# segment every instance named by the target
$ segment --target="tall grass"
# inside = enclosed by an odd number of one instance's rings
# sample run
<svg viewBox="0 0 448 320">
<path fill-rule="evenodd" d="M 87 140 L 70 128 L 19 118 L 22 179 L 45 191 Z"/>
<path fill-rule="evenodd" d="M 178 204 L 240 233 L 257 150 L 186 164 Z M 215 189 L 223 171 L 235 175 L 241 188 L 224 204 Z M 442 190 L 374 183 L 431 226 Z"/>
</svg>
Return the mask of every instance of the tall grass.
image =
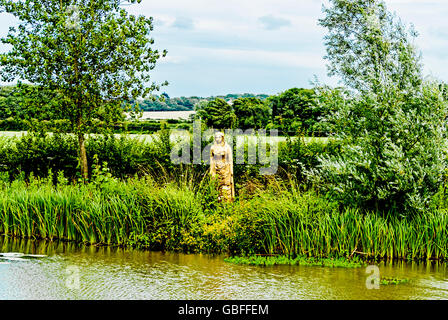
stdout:
<svg viewBox="0 0 448 320">
<path fill-rule="evenodd" d="M 341 210 L 338 205 L 311 191 L 303 192 L 294 184 L 289 185 L 273 180 L 264 190 L 231 204 L 225 205 L 214 203 L 214 189 L 204 178 L 199 185 L 193 186 L 194 176 L 187 172 L 182 182 L 176 184 L 165 181 L 157 183 L 149 176 L 120 181 L 107 175 L 86 185 L 68 184 L 64 177 L 58 177 L 59 184 L 55 187 L 52 176 L 45 179 L 32 178 L 26 183 L 20 179 L 12 182 L 2 181 L 0 189 L 0 233 L 16 237 L 74 241 L 89 244 L 112 245 L 133 245 L 156 250 L 178 250 L 182 251 L 275 254 L 291 257 L 304 256 L 320 258 L 360 256 L 366 258 L 422 260 L 435 259 L 448 260 L 448 214 L 446 210 L 432 210 L 414 217 L 405 219 L 392 215 L 388 216 L 351 209 Z"/>
<path fill-rule="evenodd" d="M 257 211 L 256 215 L 264 222 L 260 230 L 263 235 L 266 254 L 305 255 L 316 257 L 347 256 L 359 255 L 367 258 L 386 259 L 424 260 L 433 259 L 448 259 L 448 212 L 441 210 L 436 212 L 430 211 L 411 218 L 400 218 L 395 215 L 385 215 L 369 212 L 361 212 L 355 209 L 346 209 L 340 210 L 338 206 L 312 193 L 313 192 L 292 195 L 288 193 L 278 196 L 261 197 L 253 207 Z"/>
<path fill-rule="evenodd" d="M 50 182 L 43 180 L 33 180 L 30 184 L 17 180 L 10 184 L 4 182 L 0 195 L 0 233 L 17 237 L 47 239 L 52 240 L 56 239 L 81 242 L 90 244 L 127 245 L 134 235 L 146 235 L 152 232 L 157 232 L 157 226 L 168 225 L 165 236 L 171 241 L 170 248 L 176 248 L 177 233 L 186 231 L 198 215 L 196 201 L 193 193 L 183 192 L 168 185 L 163 187 L 154 185 L 152 179 L 131 179 L 126 183 L 113 180 L 99 185 L 60 185 L 56 187 Z M 159 236 L 161 242 L 165 241 L 164 236 Z"/>
</svg>

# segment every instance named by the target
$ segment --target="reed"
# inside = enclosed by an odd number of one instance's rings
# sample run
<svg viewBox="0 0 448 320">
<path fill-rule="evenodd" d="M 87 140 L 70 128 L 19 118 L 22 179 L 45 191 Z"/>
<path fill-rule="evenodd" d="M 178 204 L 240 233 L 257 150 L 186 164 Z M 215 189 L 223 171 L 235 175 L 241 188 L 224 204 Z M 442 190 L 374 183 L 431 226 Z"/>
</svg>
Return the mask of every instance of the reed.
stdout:
<svg viewBox="0 0 448 320">
<path fill-rule="evenodd" d="M 448 214 L 445 210 L 429 211 L 411 218 L 400 218 L 395 215 L 386 215 L 370 212 L 361 212 L 355 209 L 346 209 L 340 210 L 338 206 L 311 192 L 293 196 L 289 193 L 274 196 L 261 197 L 254 209 L 264 223 L 260 231 L 263 235 L 266 253 L 273 254 L 296 255 L 305 255 L 315 257 L 327 257 L 335 255 L 350 257 L 356 255 L 369 259 L 427 260 L 434 259 L 443 260 L 448 258 Z"/>
<path fill-rule="evenodd" d="M 117 181 L 99 186 L 94 184 L 84 185 L 65 185 L 56 187 L 47 181 L 41 180 L 35 183 L 26 184 L 22 181 L 16 181 L 11 184 L 5 184 L 0 192 L 0 233 L 15 237 L 47 239 L 52 240 L 56 239 L 81 242 L 88 244 L 115 245 L 125 245 L 129 242 L 131 234 L 146 235 L 162 224 L 169 224 L 168 238 L 174 243 L 175 233 L 180 232 L 194 224 L 190 221 L 197 212 L 193 210 L 195 199 L 191 193 L 183 192 L 170 186 L 159 186 L 151 185 L 152 181 L 145 179 L 138 180 L 134 179 L 126 183 Z"/>
<path fill-rule="evenodd" d="M 411 260 L 448 259 L 448 212 L 444 209 L 431 210 L 410 218 L 401 218 L 396 215 L 384 215 L 373 212 L 362 212 L 356 209 L 341 209 L 339 205 L 312 191 L 301 191 L 294 185 L 273 181 L 266 189 L 247 199 L 240 199 L 234 204 L 224 205 L 213 203 L 214 196 L 207 193 L 214 192 L 205 178 L 197 186 L 191 181 L 199 178 L 188 172 L 174 184 L 168 181 L 157 182 L 149 176 L 122 181 L 106 176 L 89 184 L 69 184 L 60 177 L 56 186 L 52 183 L 53 177 L 42 179 L 31 177 L 27 183 L 20 179 L 12 182 L 4 181 L 0 184 L 0 233 L 15 237 L 71 241 L 97 245 L 136 246 L 156 250 L 168 250 L 241 254 L 270 254 L 291 257 L 335 258 L 394 259 Z"/>
</svg>

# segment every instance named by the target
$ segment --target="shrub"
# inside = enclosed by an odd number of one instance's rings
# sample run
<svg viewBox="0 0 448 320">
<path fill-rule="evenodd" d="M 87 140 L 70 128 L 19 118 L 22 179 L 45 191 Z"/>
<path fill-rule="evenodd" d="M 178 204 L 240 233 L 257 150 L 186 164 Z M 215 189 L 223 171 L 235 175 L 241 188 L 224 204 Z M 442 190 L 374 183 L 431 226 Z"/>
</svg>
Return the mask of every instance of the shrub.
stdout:
<svg viewBox="0 0 448 320">
<path fill-rule="evenodd" d="M 326 118 L 335 135 L 343 144 L 340 155 L 320 157 L 322 169 L 316 175 L 322 180 L 322 187 L 347 206 L 360 207 L 405 215 L 421 212 L 429 205 L 431 197 L 439 190 L 447 167 L 446 156 L 447 145 L 446 124 L 448 105 L 438 83 L 425 80 L 421 56 L 413 43 L 417 34 L 414 29 L 403 24 L 394 13 L 388 11 L 383 0 L 363 1 L 330 0 L 328 7 L 324 7 L 325 17 L 318 23 L 329 30 L 325 40 L 330 75 L 339 75 L 346 86 L 347 90 L 334 90 L 324 87 L 318 89 L 318 103 L 333 111 Z"/>
<path fill-rule="evenodd" d="M 95 165 L 102 165 L 106 162 L 112 176 L 122 179 L 136 175 L 141 176 L 149 174 L 159 181 L 173 181 L 188 182 L 193 186 L 198 186 L 207 174 L 209 167 L 206 163 L 198 164 L 174 164 L 171 160 L 171 151 L 173 143 L 170 129 L 166 126 L 146 140 L 131 137 L 127 135 L 90 135 L 87 140 L 86 147 L 88 157 L 89 173 Z M 37 177 L 45 177 L 50 169 L 56 174 L 61 171 L 70 180 L 75 182 L 78 178 L 78 166 L 76 146 L 78 142 L 73 135 L 65 134 L 33 134 L 29 133 L 20 137 L 0 137 L 0 172 L 8 172 L 12 181 L 23 171 L 26 179 L 32 171 Z M 303 181 L 305 177 L 305 171 L 314 168 L 318 163 L 318 157 L 324 154 L 337 154 L 339 147 L 338 143 L 331 141 L 321 141 L 317 140 L 306 143 L 301 139 L 297 138 L 279 144 L 279 170 L 276 177 L 288 179 L 292 177 L 298 181 Z M 237 190 L 244 189 L 250 193 L 251 186 L 258 185 L 266 185 L 272 177 L 259 175 L 262 164 L 235 164 L 234 169 L 235 186 Z M 192 159 L 193 142 L 191 138 L 190 143 L 190 159 Z M 203 150 L 211 141 L 202 141 Z M 247 155 L 248 142 L 245 146 Z"/>
<path fill-rule="evenodd" d="M 341 151 L 338 155 L 324 154 L 320 156 L 319 170 L 312 170 L 311 176 L 319 183 L 323 191 L 328 191 L 333 198 L 348 206 L 396 213 L 406 215 L 425 210 L 442 184 L 447 166 L 446 153 L 448 149 L 446 137 L 445 110 L 446 106 L 437 87 L 427 84 L 412 97 L 392 89 L 387 92 L 387 100 L 382 96 L 358 96 L 346 97 L 332 120 L 339 127 L 337 136 L 341 142 Z M 356 120 L 348 120 L 356 116 Z"/>
<path fill-rule="evenodd" d="M 442 260 L 448 258 L 448 210 L 431 211 L 417 215 L 411 219 L 401 219 L 391 216 L 385 217 L 377 213 L 362 213 L 353 209 L 340 210 L 338 204 L 328 200 L 314 192 L 300 192 L 293 185 L 273 184 L 257 196 L 247 200 L 239 200 L 231 204 L 217 204 L 205 211 L 201 204 L 201 194 L 188 187 L 172 183 L 158 183 L 150 177 L 129 179 L 124 182 L 110 176 L 103 165 L 95 175 L 95 180 L 89 184 L 71 184 L 61 175 L 57 174 L 58 185 L 52 184 L 53 174 L 44 179 L 30 175 L 26 183 L 22 178 L 9 183 L 7 175 L 1 176 L 0 191 L 0 234 L 16 237 L 53 240 L 57 239 L 99 245 L 132 246 L 157 250 L 214 253 L 229 253 L 233 255 L 265 254 L 298 257 L 332 258 L 360 256 L 369 259 Z"/>
</svg>

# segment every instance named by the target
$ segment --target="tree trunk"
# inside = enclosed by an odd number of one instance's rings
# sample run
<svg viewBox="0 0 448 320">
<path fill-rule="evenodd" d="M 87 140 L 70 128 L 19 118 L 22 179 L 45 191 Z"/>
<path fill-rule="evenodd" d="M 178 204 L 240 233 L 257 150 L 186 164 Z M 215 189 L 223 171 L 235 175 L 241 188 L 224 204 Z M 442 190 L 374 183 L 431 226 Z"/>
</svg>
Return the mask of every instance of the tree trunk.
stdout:
<svg viewBox="0 0 448 320">
<path fill-rule="evenodd" d="M 79 132 L 78 134 L 79 152 L 79 161 L 81 170 L 81 174 L 84 182 L 87 182 L 88 178 L 88 166 L 86 150 L 85 145 L 85 138 L 83 133 Z"/>
</svg>

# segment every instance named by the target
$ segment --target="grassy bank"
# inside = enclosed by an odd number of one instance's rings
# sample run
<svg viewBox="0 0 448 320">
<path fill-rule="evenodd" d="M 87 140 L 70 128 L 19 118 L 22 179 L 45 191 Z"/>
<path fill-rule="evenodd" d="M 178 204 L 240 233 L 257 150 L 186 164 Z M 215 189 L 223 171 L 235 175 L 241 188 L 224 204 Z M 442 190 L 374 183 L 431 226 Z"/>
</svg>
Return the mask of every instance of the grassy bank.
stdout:
<svg viewBox="0 0 448 320">
<path fill-rule="evenodd" d="M 99 174 L 93 182 L 87 185 L 70 185 L 62 175 L 57 176 L 58 185 L 54 186 L 52 177 L 45 179 L 31 178 L 28 184 L 20 180 L 2 182 L 0 193 L 0 234 L 24 238 L 59 239 L 89 244 L 131 246 L 156 250 L 166 250 L 190 252 L 227 253 L 233 255 L 268 254 L 283 255 L 291 258 L 300 257 L 328 258 L 333 257 L 355 257 L 385 259 L 425 260 L 432 259 L 446 260 L 448 256 L 448 213 L 443 209 L 406 219 L 391 216 L 386 218 L 378 214 L 360 212 L 354 209 L 340 210 L 337 205 L 312 192 L 299 192 L 295 186 L 273 181 L 266 188 L 255 195 L 242 197 L 234 204 L 223 206 L 215 202 L 214 187 L 205 179 L 193 187 L 186 184 L 158 183 L 150 177 L 129 179 L 125 182 L 117 180 L 106 174 Z"/>
</svg>

